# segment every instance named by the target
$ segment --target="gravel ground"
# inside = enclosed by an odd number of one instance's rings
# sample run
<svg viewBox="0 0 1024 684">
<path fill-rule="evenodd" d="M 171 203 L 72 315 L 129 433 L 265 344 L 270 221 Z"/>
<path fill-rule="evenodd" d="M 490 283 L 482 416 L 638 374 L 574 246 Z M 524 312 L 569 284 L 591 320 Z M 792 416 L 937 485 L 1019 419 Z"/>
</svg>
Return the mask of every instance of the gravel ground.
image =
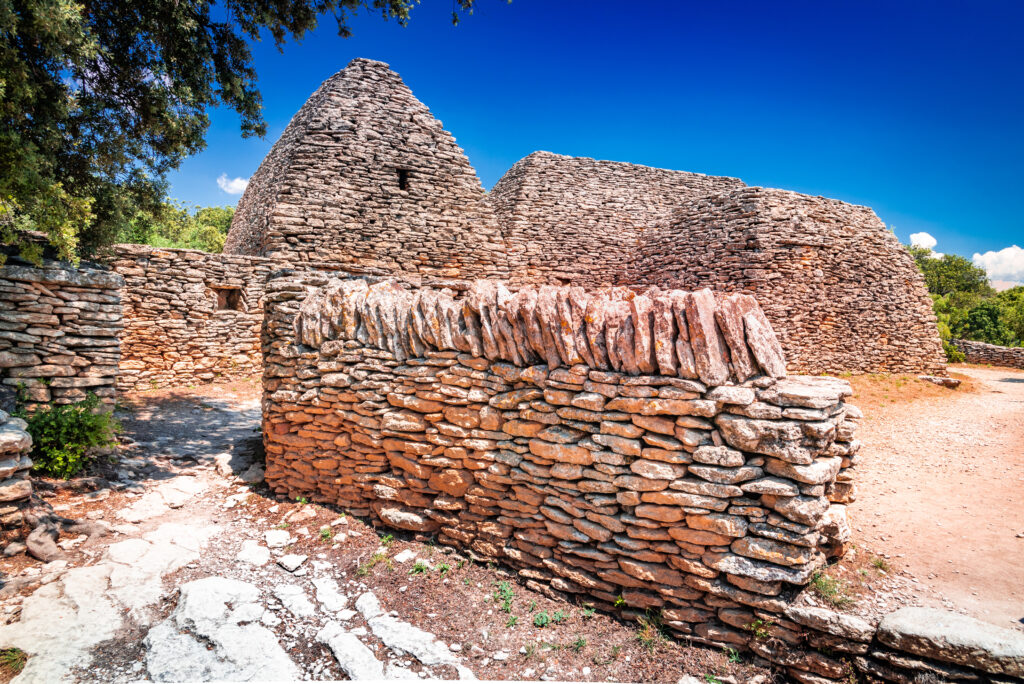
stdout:
<svg viewBox="0 0 1024 684">
<path fill-rule="evenodd" d="M 951 367 L 954 376 L 966 380 L 959 390 L 947 390 L 910 378 L 852 377 L 856 393 L 850 401 L 863 409 L 866 417 L 857 436 L 865 443 L 862 461 L 857 468 L 859 498 L 849 509 L 856 539 L 874 549 L 884 549 L 893 566 L 939 596 L 945 605 L 1004 627 L 1024 628 L 1024 500 L 1020 495 L 1024 484 L 1024 371 L 989 367 L 960 365 Z"/>
</svg>

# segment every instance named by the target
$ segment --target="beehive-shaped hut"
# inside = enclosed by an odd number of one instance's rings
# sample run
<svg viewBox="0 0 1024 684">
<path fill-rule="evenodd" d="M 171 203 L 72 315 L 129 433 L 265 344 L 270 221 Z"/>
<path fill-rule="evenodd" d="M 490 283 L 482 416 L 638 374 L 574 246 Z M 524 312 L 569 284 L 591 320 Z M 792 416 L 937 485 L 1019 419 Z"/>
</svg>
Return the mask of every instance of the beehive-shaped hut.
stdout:
<svg viewBox="0 0 1024 684">
<path fill-rule="evenodd" d="M 300 109 L 254 175 L 240 201 L 224 249 L 225 253 L 266 256 L 294 264 L 319 263 L 353 272 L 450 277 L 507 277 L 508 271 L 501 235 L 478 177 L 453 137 L 385 63 L 357 58 L 344 69 L 325 81 Z"/>
</svg>

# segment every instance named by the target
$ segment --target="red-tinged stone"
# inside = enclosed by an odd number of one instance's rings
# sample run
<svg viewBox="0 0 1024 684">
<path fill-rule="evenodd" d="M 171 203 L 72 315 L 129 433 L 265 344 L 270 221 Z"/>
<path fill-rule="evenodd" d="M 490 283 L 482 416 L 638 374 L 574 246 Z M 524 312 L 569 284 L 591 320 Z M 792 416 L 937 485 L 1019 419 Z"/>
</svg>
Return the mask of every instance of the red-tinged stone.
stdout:
<svg viewBox="0 0 1024 684">
<path fill-rule="evenodd" d="M 593 455 L 591 451 L 574 444 L 555 444 L 534 438 L 530 440 L 529 445 L 530 452 L 538 456 L 558 462 L 590 465 L 593 461 Z"/>
<path fill-rule="evenodd" d="M 746 342 L 758 364 L 766 375 L 777 378 L 786 378 L 786 361 L 785 354 L 771 325 L 760 308 L 749 312 L 743 316 Z"/>
<path fill-rule="evenodd" d="M 690 341 L 689 327 L 687 321 L 686 307 L 691 294 L 673 290 L 668 295 L 672 302 L 672 308 L 676 326 L 675 353 L 678 366 L 678 377 L 686 379 L 698 379 L 698 373 L 693 348 Z"/>
<path fill-rule="evenodd" d="M 640 580 L 673 586 L 680 586 L 683 582 L 680 573 L 660 564 L 647 563 L 626 559 L 619 559 L 619 565 L 623 572 Z"/>
<path fill-rule="evenodd" d="M 575 518 L 572 523 L 575 528 L 591 539 L 596 541 L 603 542 L 610 540 L 613 534 L 612 532 L 601 525 L 585 518 Z"/>
<path fill-rule="evenodd" d="M 476 409 L 464 406 L 446 406 L 443 411 L 444 416 L 447 421 L 458 426 L 469 429 L 475 428 L 480 426 L 480 412 Z"/>
<path fill-rule="evenodd" d="M 728 348 L 715 320 L 716 303 L 714 295 L 710 289 L 706 288 L 689 294 L 685 300 L 686 317 L 697 373 L 703 383 L 710 385 L 721 385 L 730 379 Z"/>
<path fill-rule="evenodd" d="M 715 317 L 730 352 L 730 359 L 737 382 L 742 382 L 758 374 L 758 365 L 746 342 L 743 318 L 744 315 L 760 308 L 755 299 L 749 295 L 736 293 L 719 298 Z"/>
<path fill-rule="evenodd" d="M 700 560 L 696 560 L 680 555 L 672 555 L 667 558 L 668 565 L 682 572 L 707 578 L 713 578 L 720 574 L 716 570 L 706 567 Z"/>
<path fill-rule="evenodd" d="M 675 342 L 677 333 L 671 298 L 662 294 L 653 299 L 653 343 L 655 360 L 660 374 L 667 376 L 676 376 L 678 369 L 675 348 Z"/>
<path fill-rule="evenodd" d="M 649 375 L 657 372 L 657 366 L 654 351 L 654 323 L 653 319 L 654 309 L 652 300 L 646 295 L 638 295 L 630 301 L 631 313 L 634 335 L 634 357 L 636 365 L 640 373 Z"/>
<path fill-rule="evenodd" d="M 457 469 L 443 469 L 432 474 L 428 482 L 429 486 L 438 491 L 440 491 L 455 497 L 461 497 L 469 488 L 473 484 L 474 479 L 471 473 L 465 470 Z"/>
<path fill-rule="evenodd" d="M 683 519 L 684 513 L 682 509 L 678 507 L 649 504 L 641 504 L 635 508 L 635 516 L 643 518 L 647 518 L 661 522 L 668 523 L 673 523 Z"/>
<path fill-rule="evenodd" d="M 676 540 L 692 544 L 706 546 L 727 546 L 735 540 L 731 537 L 703 530 L 694 530 L 687 527 L 673 527 L 668 530 L 671 537 Z"/>
<path fill-rule="evenodd" d="M 542 423 L 520 420 L 511 420 L 502 425 L 501 430 L 513 436 L 534 437 L 546 426 Z"/>
</svg>

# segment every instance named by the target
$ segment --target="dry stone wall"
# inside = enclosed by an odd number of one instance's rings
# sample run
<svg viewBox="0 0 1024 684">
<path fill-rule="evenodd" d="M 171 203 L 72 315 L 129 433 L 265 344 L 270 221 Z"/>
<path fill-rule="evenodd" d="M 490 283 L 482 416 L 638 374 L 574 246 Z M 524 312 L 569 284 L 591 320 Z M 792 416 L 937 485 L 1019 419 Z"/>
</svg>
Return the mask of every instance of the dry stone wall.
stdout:
<svg viewBox="0 0 1024 684">
<path fill-rule="evenodd" d="M 39 267 L 11 258 L 0 269 L 0 409 L 11 410 L 16 394 L 30 407 L 46 403 L 66 404 L 82 400 L 91 392 L 107 403 L 113 404 L 120 353 L 118 337 L 122 329 L 120 289 L 124 281 L 118 274 L 94 267 L 73 268 L 62 262 L 46 260 Z"/>
<path fill-rule="evenodd" d="M 211 254 L 195 250 L 160 249 L 136 245 L 118 245 L 112 268 L 124 278 L 122 293 L 124 322 L 117 388 L 123 391 L 141 390 L 252 376 L 262 369 L 259 336 L 265 282 L 272 262 L 261 258 Z"/>
<path fill-rule="evenodd" d="M 954 339 L 951 343 L 964 354 L 967 363 L 986 364 L 1014 368 L 1024 368 L 1024 347 L 1006 347 L 968 340 Z"/>
<path fill-rule="evenodd" d="M 781 349 L 755 300 L 743 295 L 716 298 L 711 292 L 649 291 L 639 296 L 621 288 L 592 291 L 568 287 L 525 288 L 512 295 L 493 283 L 475 283 L 462 297 L 429 288 L 410 290 L 393 280 L 378 283 L 286 274 L 268 284 L 264 338 L 264 428 L 268 481 L 276 491 L 342 506 L 393 527 L 425 534 L 514 566 L 530 586 L 575 594 L 630 617 L 658 607 L 672 632 L 705 643 L 738 645 L 750 641 L 749 623 L 771 615 L 783 637 L 800 628 L 782 616 L 792 595 L 829 556 L 841 553 L 848 534 L 844 504 L 854 498 L 851 470 L 859 447 L 853 435 L 860 413 L 843 400 L 851 393 L 847 382 L 830 378 L 786 377 Z M 839 662 L 816 653 L 795 667 L 841 676 Z"/>
<path fill-rule="evenodd" d="M 535 152 L 516 163 L 499 181 L 489 194 L 504 235 L 512 284 L 568 283 L 590 287 L 629 283 L 623 277 L 633 266 L 637 245 L 646 228 L 668 220 L 675 209 L 688 200 L 745 186 L 739 179 L 660 169 L 626 163 L 571 157 L 544 152 Z"/>
<path fill-rule="evenodd" d="M 26 422 L 22 419 L 11 416 L 0 408 L 0 552 L 7 557 L 24 549 L 22 544 L 24 523 L 23 511 L 29 504 L 33 489 L 29 474 L 33 464 L 29 457 L 32 441 L 31 437 L 26 431 Z"/>
<path fill-rule="evenodd" d="M 238 206 L 224 249 L 226 253 L 274 257 L 294 264 L 319 262 L 354 273 L 507 278 L 508 268 L 502 237 L 476 173 L 452 136 L 386 64 L 358 58 L 322 84 L 294 118 L 252 178 Z"/>
<path fill-rule="evenodd" d="M 944 374 L 945 364 L 932 307 L 923 280 L 909 254 L 869 208 L 781 190 L 748 187 L 691 201 L 682 206 L 667 224 L 644 232 L 633 267 L 625 282 L 687 288 L 703 284 L 719 292 L 743 292 L 756 296 L 785 348 L 791 371 L 811 373 L 866 372 L 923 372 Z"/>
</svg>

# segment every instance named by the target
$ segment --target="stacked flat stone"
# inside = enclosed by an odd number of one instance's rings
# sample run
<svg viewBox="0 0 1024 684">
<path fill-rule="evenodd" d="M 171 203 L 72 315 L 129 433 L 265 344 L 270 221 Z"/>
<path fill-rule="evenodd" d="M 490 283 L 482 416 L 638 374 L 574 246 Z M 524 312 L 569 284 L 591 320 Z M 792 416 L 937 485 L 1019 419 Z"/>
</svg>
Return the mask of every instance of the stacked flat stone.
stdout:
<svg viewBox="0 0 1024 684">
<path fill-rule="evenodd" d="M 985 364 L 1013 368 L 1024 368 L 1024 347 L 1007 347 L 969 340 L 953 339 L 952 344 L 964 354 L 966 363 Z"/>
<path fill-rule="evenodd" d="M 393 281 L 374 284 L 289 276 L 268 283 L 265 326 L 264 425 L 268 481 L 276 491 L 339 505 L 393 527 L 437 536 L 440 541 L 513 565 L 532 588 L 576 594 L 630 618 L 659 607 L 668 628 L 701 643 L 746 645 L 753 620 L 770 618 L 778 635 L 797 643 L 802 627 L 783 616 L 791 597 L 831 555 L 840 554 L 849 532 L 842 503 L 852 498 L 849 474 L 860 446 L 852 436 L 860 413 L 843 401 L 851 389 L 844 380 L 783 376 L 781 353 L 752 298 L 669 291 L 618 299 L 619 290 L 573 292 L 574 288 L 524 289 L 509 298 L 491 283 L 473 284 L 461 299 L 440 291 L 406 290 Z M 816 654 L 812 667 L 842 673 L 842 663 Z M 628 327 L 649 329 L 651 335 L 619 335 Z M 692 367 L 679 361 L 693 351 Z M 591 314 L 605 312 L 604 327 Z"/>
<path fill-rule="evenodd" d="M 512 286 L 543 283 L 569 283 L 586 287 L 597 287 L 614 284 L 630 284 L 622 277 L 633 269 L 637 247 L 646 229 L 667 222 L 679 206 L 688 200 L 743 187 L 744 183 L 739 179 L 648 167 L 634 164 L 564 156 L 546 152 L 534 152 L 512 166 L 489 193 L 507 248 Z"/>
<path fill-rule="evenodd" d="M 125 327 L 121 337 L 121 355 L 117 388 L 122 391 L 142 390 L 248 377 L 260 372 L 262 364 L 259 340 L 264 285 L 272 263 L 262 258 L 210 254 L 195 250 L 159 249 L 136 245 L 118 245 L 112 267 L 125 279 L 122 294 Z M 217 287 L 238 289 L 239 310 L 219 309 Z"/>
<path fill-rule="evenodd" d="M 297 113 L 252 178 L 236 210 L 224 252 L 272 257 L 294 265 L 316 263 L 352 273 L 508 278 L 508 269 L 504 243 L 481 183 L 455 139 L 385 63 L 358 58 L 322 84 Z"/>
<path fill-rule="evenodd" d="M 0 268 L 0 381 L 8 397 L 18 393 L 29 407 L 49 403 L 66 404 L 83 400 L 90 391 L 108 403 L 113 403 L 119 358 L 119 334 L 122 328 L 121 319 L 120 291 L 123 281 L 119 275 L 97 268 L 85 267 L 76 269 L 62 262 L 46 260 L 38 267 L 12 259 Z"/>
<path fill-rule="evenodd" d="M 19 545 L 23 538 L 23 509 L 28 506 L 33 489 L 29 475 L 33 464 L 29 457 L 29 453 L 32 443 L 31 437 L 26 431 L 26 423 L 23 419 L 10 416 L 7 412 L 0 410 L 0 536 L 0 551 L 5 555 L 10 555 L 25 548 Z"/>
<path fill-rule="evenodd" d="M 756 296 L 785 348 L 791 371 L 809 373 L 874 372 L 945 374 L 945 361 L 928 292 L 912 258 L 871 209 L 834 200 L 751 186 L 685 202 L 668 224 L 643 232 L 632 272 L 625 276 L 625 282 L 686 288 L 705 285 L 719 292 L 745 292 Z"/>
</svg>

